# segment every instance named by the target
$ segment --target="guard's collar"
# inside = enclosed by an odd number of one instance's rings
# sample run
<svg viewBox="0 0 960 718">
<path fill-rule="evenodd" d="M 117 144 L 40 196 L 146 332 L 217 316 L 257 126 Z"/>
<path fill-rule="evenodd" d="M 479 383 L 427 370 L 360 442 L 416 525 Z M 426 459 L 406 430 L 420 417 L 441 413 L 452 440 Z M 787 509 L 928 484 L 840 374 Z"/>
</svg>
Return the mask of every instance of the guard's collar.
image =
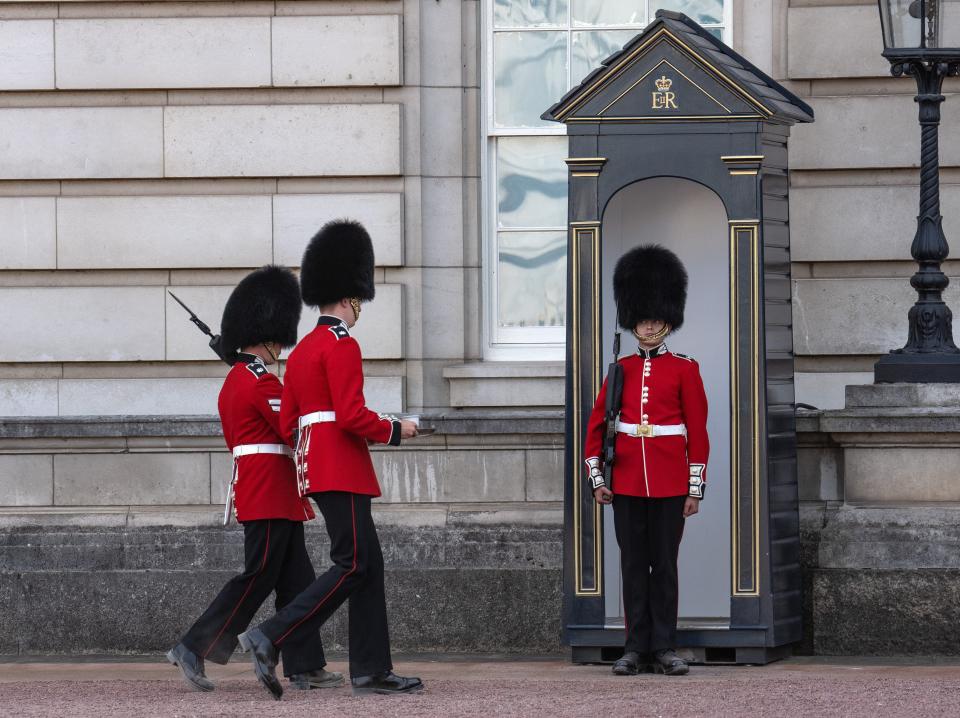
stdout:
<svg viewBox="0 0 960 718">
<path fill-rule="evenodd" d="M 321 314 L 318 319 L 317 324 L 319 326 L 323 325 L 332 326 L 342 325 L 346 327 L 346 323 L 338 317 L 331 315 Z"/>
<path fill-rule="evenodd" d="M 242 352 L 237 352 L 238 362 L 241 362 L 245 364 L 253 363 L 254 362 L 262 364 L 265 366 L 265 363 L 261 357 L 255 354 L 248 353 Z"/>
<path fill-rule="evenodd" d="M 638 346 L 637 350 L 637 354 L 643 358 L 648 359 L 663 355 L 669 351 L 665 343 L 662 343 L 654 348 L 648 350 Z"/>
</svg>

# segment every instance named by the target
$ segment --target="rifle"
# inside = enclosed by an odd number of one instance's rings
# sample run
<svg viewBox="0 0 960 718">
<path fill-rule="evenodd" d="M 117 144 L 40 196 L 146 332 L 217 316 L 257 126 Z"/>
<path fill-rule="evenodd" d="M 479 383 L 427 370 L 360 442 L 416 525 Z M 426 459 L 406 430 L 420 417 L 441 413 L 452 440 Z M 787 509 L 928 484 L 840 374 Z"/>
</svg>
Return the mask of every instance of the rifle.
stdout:
<svg viewBox="0 0 960 718">
<path fill-rule="evenodd" d="M 623 379 L 623 369 L 618 360 L 620 348 L 620 333 L 616 332 L 614 340 L 613 351 L 613 360 L 608 368 L 606 389 L 605 408 L 605 430 L 602 453 L 604 482 L 608 488 L 612 486 L 612 469 L 615 462 L 615 452 L 617 425 L 622 403 Z"/>
<path fill-rule="evenodd" d="M 227 357 L 224 352 L 220 335 L 214 335 L 206 324 L 196 316 L 190 308 L 174 294 L 168 290 L 171 297 L 188 312 L 190 321 L 196 325 L 201 332 L 210 337 L 209 346 L 217 355 L 222 360 L 226 363 L 231 366 L 237 361 L 235 356 Z"/>
</svg>

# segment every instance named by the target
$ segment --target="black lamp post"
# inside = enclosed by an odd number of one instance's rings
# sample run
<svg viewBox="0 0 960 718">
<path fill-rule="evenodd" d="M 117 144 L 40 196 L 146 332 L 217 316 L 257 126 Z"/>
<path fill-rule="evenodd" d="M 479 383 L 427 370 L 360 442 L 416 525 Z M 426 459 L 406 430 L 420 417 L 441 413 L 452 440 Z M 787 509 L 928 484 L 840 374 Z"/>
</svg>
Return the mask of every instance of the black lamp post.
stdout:
<svg viewBox="0 0 960 718">
<path fill-rule="evenodd" d="M 919 266 L 910 283 L 919 295 L 908 315 L 909 331 L 907 344 L 883 357 L 875 365 L 875 382 L 943 382 L 960 383 L 960 351 L 952 338 L 952 313 L 943 301 L 942 293 L 950 281 L 941 270 L 941 262 L 947 257 L 949 249 L 943 232 L 940 211 L 938 137 L 941 104 L 945 98 L 941 93 L 944 77 L 960 75 L 960 0 L 878 0 L 885 47 L 883 54 L 891 63 L 891 73 L 895 76 L 912 75 L 917 83 L 921 138 L 920 207 L 917 230 L 910 251 Z"/>
</svg>

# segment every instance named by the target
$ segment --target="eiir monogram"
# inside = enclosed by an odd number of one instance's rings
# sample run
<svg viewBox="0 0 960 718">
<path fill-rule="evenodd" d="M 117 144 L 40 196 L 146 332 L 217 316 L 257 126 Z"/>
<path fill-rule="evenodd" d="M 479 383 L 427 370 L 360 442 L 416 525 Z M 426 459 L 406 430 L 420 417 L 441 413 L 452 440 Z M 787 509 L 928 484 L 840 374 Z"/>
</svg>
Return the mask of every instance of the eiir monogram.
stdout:
<svg viewBox="0 0 960 718">
<path fill-rule="evenodd" d="M 664 75 L 656 81 L 657 90 L 652 93 L 652 109 L 656 110 L 667 109 L 678 109 L 675 93 L 669 90 L 672 86 L 672 80 Z"/>
</svg>

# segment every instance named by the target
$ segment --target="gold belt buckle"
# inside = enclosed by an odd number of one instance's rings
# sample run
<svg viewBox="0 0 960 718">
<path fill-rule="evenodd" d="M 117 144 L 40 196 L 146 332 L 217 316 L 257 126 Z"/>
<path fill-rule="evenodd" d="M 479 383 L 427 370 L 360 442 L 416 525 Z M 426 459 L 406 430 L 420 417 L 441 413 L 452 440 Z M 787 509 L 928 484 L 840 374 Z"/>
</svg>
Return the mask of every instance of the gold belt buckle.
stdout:
<svg viewBox="0 0 960 718">
<path fill-rule="evenodd" d="M 650 425 L 637 424 L 634 432 L 635 436 L 640 437 L 644 437 L 649 438 L 653 436 L 653 427 Z"/>
</svg>

